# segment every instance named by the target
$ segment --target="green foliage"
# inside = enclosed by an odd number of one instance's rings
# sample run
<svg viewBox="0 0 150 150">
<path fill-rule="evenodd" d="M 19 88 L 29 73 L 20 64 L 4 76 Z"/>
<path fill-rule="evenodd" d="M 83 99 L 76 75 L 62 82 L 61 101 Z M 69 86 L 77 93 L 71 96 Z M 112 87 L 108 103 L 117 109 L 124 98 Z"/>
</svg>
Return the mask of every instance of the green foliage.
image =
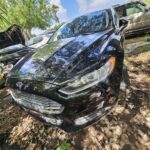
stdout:
<svg viewBox="0 0 150 150">
<path fill-rule="evenodd" d="M 139 1 L 143 2 L 148 5 L 150 5 L 150 0 L 139 0 Z M 127 0 L 129 2 L 133 2 L 138 0 Z"/>
<path fill-rule="evenodd" d="M 58 19 L 56 15 L 58 8 L 58 7 L 49 3 L 49 0 L 0 0 L 0 21 L 1 21 L 0 25 L 0 29 L 5 29 L 12 24 L 17 24 L 25 28 L 30 30 L 31 29 L 34 27 L 38 27 L 42 29 L 46 29 L 45 28 L 50 26 L 54 21 L 58 22 Z"/>
<path fill-rule="evenodd" d="M 150 0 L 144 0 L 144 3 L 148 5 L 150 5 Z"/>
<path fill-rule="evenodd" d="M 65 22 L 63 22 L 57 25 L 55 25 L 54 29 L 55 31 L 59 29 L 61 26 L 65 24 Z"/>
<path fill-rule="evenodd" d="M 57 150 L 69 150 L 70 144 L 65 141 L 60 145 L 60 146 L 55 149 Z"/>
</svg>

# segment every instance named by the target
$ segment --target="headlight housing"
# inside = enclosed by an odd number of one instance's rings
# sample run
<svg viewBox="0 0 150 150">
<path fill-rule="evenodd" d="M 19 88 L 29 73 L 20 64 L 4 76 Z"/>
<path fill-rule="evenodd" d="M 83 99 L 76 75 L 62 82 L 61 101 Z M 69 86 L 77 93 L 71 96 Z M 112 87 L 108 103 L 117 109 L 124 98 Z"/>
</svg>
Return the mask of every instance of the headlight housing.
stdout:
<svg viewBox="0 0 150 150">
<path fill-rule="evenodd" d="M 75 94 L 79 92 L 87 89 L 97 84 L 102 81 L 106 80 L 107 77 L 111 74 L 114 69 L 116 61 L 116 58 L 112 56 L 101 68 L 85 75 L 78 79 L 73 82 L 69 83 L 68 84 L 67 86 L 59 90 L 59 92 L 64 94 L 69 95 Z"/>
</svg>

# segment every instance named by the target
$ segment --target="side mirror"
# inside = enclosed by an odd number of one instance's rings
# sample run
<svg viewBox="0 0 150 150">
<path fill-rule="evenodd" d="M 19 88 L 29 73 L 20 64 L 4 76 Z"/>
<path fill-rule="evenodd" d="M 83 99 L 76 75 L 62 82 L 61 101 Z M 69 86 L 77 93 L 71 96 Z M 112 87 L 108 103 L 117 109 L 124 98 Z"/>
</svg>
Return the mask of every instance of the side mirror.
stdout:
<svg viewBox="0 0 150 150">
<path fill-rule="evenodd" d="M 120 19 L 119 21 L 119 25 L 120 31 L 123 31 L 128 25 L 128 21 L 125 19 Z"/>
<path fill-rule="evenodd" d="M 150 9 L 150 7 L 149 6 L 145 6 L 145 12 L 149 11 Z"/>
</svg>

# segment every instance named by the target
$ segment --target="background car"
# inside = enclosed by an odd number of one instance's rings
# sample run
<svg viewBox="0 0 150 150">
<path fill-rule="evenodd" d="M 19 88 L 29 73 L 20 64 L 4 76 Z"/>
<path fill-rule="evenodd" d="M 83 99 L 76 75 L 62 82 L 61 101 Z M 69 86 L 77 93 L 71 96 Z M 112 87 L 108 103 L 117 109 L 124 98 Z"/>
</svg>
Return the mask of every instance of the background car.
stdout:
<svg viewBox="0 0 150 150">
<path fill-rule="evenodd" d="M 28 51 L 25 47 L 24 44 L 25 44 L 25 40 L 23 34 L 22 35 L 22 30 L 20 26 L 13 24 L 15 25 L 11 25 L 7 30 L 3 31 L 0 32 L 0 88 L 3 88 L 5 84 L 5 78 L 8 72 L 13 68 L 13 64 L 15 64 L 19 59 L 25 55 Z M 5 22 L 7 22 L 7 21 L 4 17 Z"/>
<path fill-rule="evenodd" d="M 39 48 L 45 45 L 46 43 L 47 45 L 47 43 L 52 35 L 53 35 L 54 31 L 52 32 L 50 32 L 42 34 L 32 38 L 28 41 L 26 42 L 26 46 L 31 47 L 37 49 L 35 48 Z"/>
<path fill-rule="evenodd" d="M 33 49 L 21 44 L 18 44 L 10 46 L 0 49 L 0 63 L 2 63 L 6 65 L 7 64 L 13 64 L 13 65 L 28 53 L 34 50 L 35 49 Z"/>
<path fill-rule="evenodd" d="M 88 126 L 95 122 L 110 111 L 116 105 L 119 93 L 120 85 L 122 79 L 124 52 L 123 45 L 124 37 L 122 33 L 124 29 L 127 25 L 127 21 L 122 19 L 120 22 L 113 8 L 90 13 L 74 19 L 73 21 L 66 24 L 56 31 L 47 44 L 43 47 L 39 49 L 34 53 L 24 57 L 10 72 L 7 77 L 6 85 L 11 89 L 11 94 L 15 102 L 20 105 L 23 109 L 36 118 L 55 127 L 58 127 L 69 132 L 78 130 Z"/>
<path fill-rule="evenodd" d="M 21 27 L 17 25 L 13 25 L 9 27 L 6 31 L 0 32 L 0 64 L 12 64 L 10 63 L 14 64 L 21 58 L 31 50 L 31 48 L 27 48 L 25 45 L 25 41 L 24 36 L 23 36 Z"/>
<path fill-rule="evenodd" d="M 23 44 L 23 45 L 25 44 L 25 40 L 21 30 L 21 27 L 17 25 L 13 25 L 9 27 L 6 31 L 0 32 L 0 49 L 13 45 L 19 44 Z"/>
<path fill-rule="evenodd" d="M 137 1 L 139 2 L 132 2 L 121 5 L 118 5 L 114 6 L 115 9 L 117 13 L 120 18 L 124 18 L 128 20 L 129 21 L 128 26 L 125 30 L 125 33 L 126 37 L 129 36 L 133 35 L 146 33 L 150 33 L 150 7 L 145 5 L 144 3 Z"/>
</svg>

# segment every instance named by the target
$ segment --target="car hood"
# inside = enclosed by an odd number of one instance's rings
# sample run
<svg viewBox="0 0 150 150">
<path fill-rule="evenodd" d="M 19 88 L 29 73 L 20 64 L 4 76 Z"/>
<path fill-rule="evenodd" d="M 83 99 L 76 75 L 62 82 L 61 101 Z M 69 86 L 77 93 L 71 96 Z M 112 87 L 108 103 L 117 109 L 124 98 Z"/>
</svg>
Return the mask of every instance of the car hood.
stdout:
<svg viewBox="0 0 150 150">
<path fill-rule="evenodd" d="M 80 35 L 76 37 L 71 38 L 58 41 L 55 41 L 48 44 L 44 47 L 40 49 L 37 50 L 35 54 L 29 55 L 23 59 L 20 63 L 18 63 L 10 73 L 8 77 L 10 78 L 25 79 L 35 81 L 44 81 L 49 83 L 58 84 L 72 78 L 72 77 L 68 75 L 74 70 L 73 67 L 79 65 L 81 60 L 83 60 L 86 53 L 91 50 L 94 45 L 96 45 L 96 42 L 98 42 L 106 40 L 109 36 L 111 34 L 112 30 L 108 30 L 108 31 L 86 35 Z M 72 70 L 72 71 L 68 71 L 71 66 Z M 75 76 L 75 74 L 72 75 Z"/>
<path fill-rule="evenodd" d="M 0 54 L 8 54 L 13 53 L 25 48 L 25 46 L 21 44 L 17 44 L 17 45 L 10 46 L 2 49 L 0 49 Z"/>
</svg>

